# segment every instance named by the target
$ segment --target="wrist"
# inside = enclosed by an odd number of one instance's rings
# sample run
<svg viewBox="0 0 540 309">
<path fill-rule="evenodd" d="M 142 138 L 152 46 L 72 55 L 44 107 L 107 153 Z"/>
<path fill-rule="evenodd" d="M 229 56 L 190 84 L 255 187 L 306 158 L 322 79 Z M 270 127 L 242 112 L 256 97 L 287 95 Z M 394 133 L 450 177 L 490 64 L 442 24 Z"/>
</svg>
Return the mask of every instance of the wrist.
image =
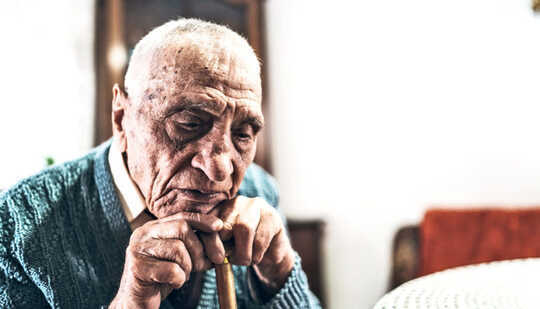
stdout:
<svg viewBox="0 0 540 309">
<path fill-rule="evenodd" d="M 291 248 L 282 260 L 281 262 L 274 264 L 269 264 L 265 265 L 261 264 L 255 265 L 253 267 L 253 271 L 257 280 L 258 280 L 261 287 L 265 293 L 275 294 L 282 288 L 290 274 L 294 266 L 295 258 L 295 253 Z"/>
<path fill-rule="evenodd" d="M 109 306 L 108 309 L 114 309 L 133 308 L 143 308 L 135 304 L 117 295 L 113 300 Z"/>
</svg>

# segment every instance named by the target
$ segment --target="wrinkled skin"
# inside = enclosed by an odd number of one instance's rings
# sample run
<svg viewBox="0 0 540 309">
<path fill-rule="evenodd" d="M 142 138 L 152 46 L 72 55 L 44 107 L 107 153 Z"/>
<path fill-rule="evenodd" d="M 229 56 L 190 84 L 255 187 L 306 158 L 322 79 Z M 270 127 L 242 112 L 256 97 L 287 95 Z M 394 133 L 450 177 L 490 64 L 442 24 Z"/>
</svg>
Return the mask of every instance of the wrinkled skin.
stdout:
<svg viewBox="0 0 540 309">
<path fill-rule="evenodd" d="M 158 308 L 160 303 L 173 289 L 182 287 L 190 277 L 200 277 L 200 272 L 222 262 L 225 256 L 224 241 L 235 240 L 230 262 L 241 265 L 251 265 L 265 295 L 275 294 L 284 283 L 293 266 L 294 256 L 280 217 L 274 209 L 263 200 L 235 197 L 245 172 L 254 157 L 257 136 L 264 123 L 261 108 L 261 83 L 254 57 L 232 40 L 202 47 L 186 38 L 186 42 L 159 50 L 137 65 L 141 74 L 147 73 L 148 79 L 140 89 L 128 89 L 126 94 L 116 84 L 113 90 L 113 128 L 116 142 L 124 155 L 130 175 L 145 198 L 148 210 L 157 219 L 148 222 L 134 231 L 127 249 L 124 270 L 119 290 L 110 307 Z"/>
</svg>

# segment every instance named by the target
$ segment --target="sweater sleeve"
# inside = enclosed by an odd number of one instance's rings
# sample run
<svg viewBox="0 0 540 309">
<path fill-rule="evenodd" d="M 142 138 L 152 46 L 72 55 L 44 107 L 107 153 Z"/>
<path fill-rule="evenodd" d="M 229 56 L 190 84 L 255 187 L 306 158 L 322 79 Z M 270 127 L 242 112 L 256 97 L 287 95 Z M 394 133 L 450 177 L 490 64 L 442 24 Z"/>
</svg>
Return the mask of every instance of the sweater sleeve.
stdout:
<svg viewBox="0 0 540 309">
<path fill-rule="evenodd" d="M 7 194 L 0 194 L 0 308 L 40 308 L 49 307 L 42 293 L 34 283 L 29 279 L 20 263 L 13 257 L 13 230 L 17 223 L 11 216 L 8 208 L 9 202 Z"/>
<path fill-rule="evenodd" d="M 309 289 L 307 278 L 301 267 L 301 259 L 297 254 L 293 268 L 283 287 L 279 290 L 277 294 L 265 303 L 261 305 L 254 282 L 256 280 L 248 273 L 248 284 L 251 296 L 252 303 L 248 308 L 275 309 L 295 308 L 306 309 L 322 308 L 318 300 Z"/>
</svg>

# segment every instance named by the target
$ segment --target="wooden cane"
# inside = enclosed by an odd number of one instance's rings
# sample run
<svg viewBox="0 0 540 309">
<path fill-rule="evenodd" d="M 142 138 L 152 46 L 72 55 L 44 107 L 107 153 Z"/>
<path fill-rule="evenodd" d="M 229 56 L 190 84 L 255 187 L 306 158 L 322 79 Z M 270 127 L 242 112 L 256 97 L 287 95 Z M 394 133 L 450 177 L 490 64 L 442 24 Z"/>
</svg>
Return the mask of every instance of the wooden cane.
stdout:
<svg viewBox="0 0 540 309">
<path fill-rule="evenodd" d="M 234 276 L 231 265 L 226 256 L 223 263 L 224 264 L 215 265 L 215 268 L 218 294 L 220 309 L 237 309 L 237 304 L 236 300 L 235 287 Z"/>
</svg>

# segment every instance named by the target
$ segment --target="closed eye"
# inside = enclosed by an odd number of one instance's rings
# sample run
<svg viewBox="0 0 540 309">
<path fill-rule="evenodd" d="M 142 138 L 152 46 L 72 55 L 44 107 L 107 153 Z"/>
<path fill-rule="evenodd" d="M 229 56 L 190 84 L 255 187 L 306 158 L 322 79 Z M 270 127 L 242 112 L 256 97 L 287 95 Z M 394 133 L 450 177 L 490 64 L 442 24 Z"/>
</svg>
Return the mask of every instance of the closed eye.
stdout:
<svg viewBox="0 0 540 309">
<path fill-rule="evenodd" d="M 236 136 L 241 139 L 249 139 L 252 137 L 248 134 L 242 133 L 237 133 Z"/>
<path fill-rule="evenodd" d="M 233 131 L 234 138 L 240 142 L 249 142 L 254 139 L 255 134 L 253 129 L 251 125 L 247 124 L 244 124 L 239 128 Z"/>
<path fill-rule="evenodd" d="M 208 123 L 203 120 L 200 116 L 188 110 L 183 110 L 176 113 L 171 116 L 172 121 L 179 130 L 190 133 L 199 131 L 203 129 Z"/>
<path fill-rule="evenodd" d="M 177 122 L 177 124 L 183 127 L 188 130 L 194 130 L 198 129 L 201 125 L 200 123 L 196 122 Z"/>
</svg>

